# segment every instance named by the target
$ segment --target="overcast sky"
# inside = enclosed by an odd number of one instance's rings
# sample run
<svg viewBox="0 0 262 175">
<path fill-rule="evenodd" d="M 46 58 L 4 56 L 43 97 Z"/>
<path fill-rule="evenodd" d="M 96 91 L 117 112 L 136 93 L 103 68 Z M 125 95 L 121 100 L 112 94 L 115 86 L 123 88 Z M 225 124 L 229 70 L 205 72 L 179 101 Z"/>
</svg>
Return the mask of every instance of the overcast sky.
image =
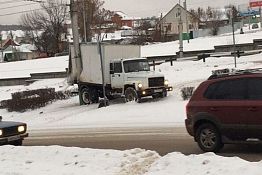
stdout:
<svg viewBox="0 0 262 175">
<path fill-rule="evenodd" d="M 168 12 L 175 4 L 179 2 L 179 0 L 105 0 L 105 8 L 111 10 L 120 11 L 124 12 L 130 16 L 139 17 L 144 17 L 157 16 L 161 13 Z M 21 2 L 21 0 L 15 0 L 11 3 L 5 3 L 11 0 L 0 0 L 0 20 L 0 24 L 18 24 L 21 14 L 12 15 L 8 16 L 1 16 L 6 14 L 24 11 L 27 10 L 36 9 L 40 7 L 36 4 L 38 3 L 26 2 Z M 222 7 L 229 4 L 239 5 L 240 4 L 248 4 L 249 0 L 187 0 L 188 8 L 207 7 L 207 6 L 216 7 Z M 3 8 L 15 6 L 19 6 L 20 5 L 28 5 L 26 6 L 22 6 L 13 8 L 3 9 Z M 182 3 L 185 0 L 181 0 Z"/>
</svg>

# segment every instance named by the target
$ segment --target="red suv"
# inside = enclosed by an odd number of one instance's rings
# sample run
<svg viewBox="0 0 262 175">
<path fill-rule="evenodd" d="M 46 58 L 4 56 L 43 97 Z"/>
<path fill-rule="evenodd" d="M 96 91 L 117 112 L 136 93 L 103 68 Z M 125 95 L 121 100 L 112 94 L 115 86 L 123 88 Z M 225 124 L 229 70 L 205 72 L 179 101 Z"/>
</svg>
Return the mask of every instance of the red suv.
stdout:
<svg viewBox="0 0 262 175">
<path fill-rule="evenodd" d="M 212 75 L 209 79 L 200 84 L 194 93 L 186 107 L 187 117 L 185 121 L 186 127 L 189 134 L 194 137 L 195 140 L 203 151 L 217 152 L 222 148 L 224 144 L 246 143 L 251 142 L 261 142 L 262 138 L 262 69 L 251 69 L 247 70 L 230 72 Z"/>
</svg>

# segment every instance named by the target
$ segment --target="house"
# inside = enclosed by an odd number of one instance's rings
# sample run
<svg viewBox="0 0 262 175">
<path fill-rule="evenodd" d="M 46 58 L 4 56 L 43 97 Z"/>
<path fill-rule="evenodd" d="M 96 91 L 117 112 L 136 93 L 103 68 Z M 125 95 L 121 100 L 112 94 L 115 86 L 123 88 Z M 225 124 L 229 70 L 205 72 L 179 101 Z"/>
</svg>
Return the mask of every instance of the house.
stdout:
<svg viewBox="0 0 262 175">
<path fill-rule="evenodd" d="M 187 26 L 188 28 L 189 33 L 191 33 L 199 28 L 199 21 L 194 19 L 196 19 L 196 17 L 180 5 L 178 4 L 176 4 L 165 16 L 161 17 L 160 16 L 160 20 L 156 26 L 156 30 L 160 32 L 161 36 L 168 40 L 175 40 L 179 39 L 179 24 L 181 19 L 183 33 L 184 33 L 184 36 L 188 36 L 186 35 L 185 35 L 187 32 Z M 188 21 L 188 26 L 187 24 Z"/>
<path fill-rule="evenodd" d="M 17 61 L 33 59 L 39 57 L 39 54 L 36 47 L 30 44 L 21 44 L 23 45 L 13 46 L 15 45 L 10 45 L 6 48 L 3 51 L 3 60 L 6 61 Z"/>
<path fill-rule="evenodd" d="M 125 26 L 133 28 L 138 27 L 140 26 L 140 22 L 141 18 L 137 17 L 130 17 L 126 14 L 123 12 L 119 11 L 115 11 L 112 17 L 111 16 L 111 21 L 117 28 L 121 28 L 121 27 Z"/>
</svg>

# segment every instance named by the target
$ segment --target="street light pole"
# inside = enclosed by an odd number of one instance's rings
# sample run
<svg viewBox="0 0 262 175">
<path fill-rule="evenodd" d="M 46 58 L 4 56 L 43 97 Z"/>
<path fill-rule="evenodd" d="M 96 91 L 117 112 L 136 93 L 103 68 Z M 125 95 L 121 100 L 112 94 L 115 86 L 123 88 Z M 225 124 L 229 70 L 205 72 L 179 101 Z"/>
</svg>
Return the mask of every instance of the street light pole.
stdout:
<svg viewBox="0 0 262 175">
<path fill-rule="evenodd" d="M 234 19 L 233 9 L 232 7 L 231 13 L 232 23 L 233 37 L 233 47 L 234 59 L 235 69 L 237 67 L 236 58 L 236 49 L 235 34 Z"/>
<path fill-rule="evenodd" d="M 181 12 L 182 14 L 181 5 L 178 10 L 179 12 L 180 19 L 179 20 L 179 57 L 182 58 L 183 58 L 183 25 L 182 20 L 182 16 Z"/>
<path fill-rule="evenodd" d="M 187 38 L 188 44 L 190 39 L 189 32 L 189 26 L 188 21 L 187 8 L 187 0 L 185 0 L 184 3 L 184 7 L 186 11 L 186 28 L 187 34 Z"/>
</svg>

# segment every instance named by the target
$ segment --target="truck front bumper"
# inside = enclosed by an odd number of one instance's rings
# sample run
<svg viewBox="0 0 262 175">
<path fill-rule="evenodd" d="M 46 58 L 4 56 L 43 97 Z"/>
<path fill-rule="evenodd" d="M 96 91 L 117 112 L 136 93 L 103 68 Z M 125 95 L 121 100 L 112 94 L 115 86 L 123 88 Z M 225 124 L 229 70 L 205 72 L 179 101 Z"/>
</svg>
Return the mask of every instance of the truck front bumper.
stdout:
<svg viewBox="0 0 262 175">
<path fill-rule="evenodd" d="M 151 96 L 155 94 L 162 94 L 168 92 L 166 91 L 171 91 L 174 89 L 171 87 L 160 87 L 158 88 L 149 88 L 144 90 L 140 90 L 138 91 L 138 95 L 141 97 Z"/>
<path fill-rule="evenodd" d="M 5 137 L 1 137 L 0 139 L 0 143 L 1 145 L 10 143 L 11 142 L 18 141 L 19 140 L 23 140 L 26 136 L 27 138 L 29 134 L 27 133 L 23 133 L 25 134 L 20 134 L 12 136 Z"/>
</svg>

